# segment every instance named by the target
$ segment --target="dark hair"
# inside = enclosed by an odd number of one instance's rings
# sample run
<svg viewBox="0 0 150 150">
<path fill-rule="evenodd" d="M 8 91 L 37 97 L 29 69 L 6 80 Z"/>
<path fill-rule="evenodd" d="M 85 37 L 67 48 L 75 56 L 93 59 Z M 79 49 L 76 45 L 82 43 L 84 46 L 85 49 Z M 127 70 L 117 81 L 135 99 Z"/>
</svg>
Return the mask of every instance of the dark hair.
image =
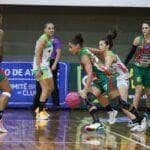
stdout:
<svg viewBox="0 0 150 150">
<path fill-rule="evenodd" d="M 100 39 L 103 41 L 105 41 L 106 45 L 109 45 L 109 49 L 111 49 L 113 46 L 113 38 L 114 40 L 117 36 L 117 31 L 115 30 L 109 30 L 106 36 L 107 37 Z"/>
<path fill-rule="evenodd" d="M 80 33 L 76 35 L 75 35 L 73 39 L 69 41 L 73 44 L 75 45 L 79 44 L 82 48 L 84 41 L 84 40 L 81 34 Z"/>
<path fill-rule="evenodd" d="M 150 21 L 144 21 L 143 20 L 142 25 L 144 24 L 148 24 L 146 25 L 150 26 Z"/>
<path fill-rule="evenodd" d="M 51 22 L 49 21 L 44 24 L 44 28 L 48 27 L 47 26 L 47 25 L 52 24 L 53 26 L 55 25 Z"/>
</svg>

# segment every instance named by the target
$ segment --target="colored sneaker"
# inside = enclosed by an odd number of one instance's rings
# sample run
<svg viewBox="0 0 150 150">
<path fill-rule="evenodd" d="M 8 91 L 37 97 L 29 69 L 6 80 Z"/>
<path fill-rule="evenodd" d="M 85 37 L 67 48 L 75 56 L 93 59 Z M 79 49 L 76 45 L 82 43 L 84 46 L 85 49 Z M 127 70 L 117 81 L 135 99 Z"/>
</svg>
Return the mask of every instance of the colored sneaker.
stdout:
<svg viewBox="0 0 150 150">
<path fill-rule="evenodd" d="M 93 131 L 97 130 L 102 129 L 104 128 L 102 124 L 100 123 L 92 123 L 94 124 L 87 125 L 85 126 L 85 130 L 89 131 Z"/>
<path fill-rule="evenodd" d="M 49 120 L 40 120 L 39 122 L 39 120 L 35 122 L 35 125 L 36 129 L 43 129 L 41 128 L 45 129 L 46 125 L 47 127 L 48 121 Z"/>
<path fill-rule="evenodd" d="M 3 127 L 3 122 L 4 121 L 0 120 L 0 132 L 3 133 L 7 133 L 8 132 L 7 129 L 5 129 L 4 125 Z"/>
<path fill-rule="evenodd" d="M 44 111 L 42 111 L 36 114 L 36 120 L 47 120 L 48 118 L 47 113 L 46 115 Z"/>
<path fill-rule="evenodd" d="M 43 111 L 45 114 L 46 115 L 49 117 L 50 117 L 50 115 L 46 110 L 44 107 Z"/>
<path fill-rule="evenodd" d="M 110 111 L 108 112 L 109 116 L 109 121 L 108 119 L 109 124 L 114 124 L 116 121 L 116 117 L 118 113 L 118 111 L 114 110 L 112 111 Z"/>
<path fill-rule="evenodd" d="M 44 114 L 48 116 L 49 117 L 50 116 L 47 112 L 45 108 L 43 110 Z M 35 111 L 36 116 L 39 112 L 39 108 L 38 107 Z"/>
</svg>

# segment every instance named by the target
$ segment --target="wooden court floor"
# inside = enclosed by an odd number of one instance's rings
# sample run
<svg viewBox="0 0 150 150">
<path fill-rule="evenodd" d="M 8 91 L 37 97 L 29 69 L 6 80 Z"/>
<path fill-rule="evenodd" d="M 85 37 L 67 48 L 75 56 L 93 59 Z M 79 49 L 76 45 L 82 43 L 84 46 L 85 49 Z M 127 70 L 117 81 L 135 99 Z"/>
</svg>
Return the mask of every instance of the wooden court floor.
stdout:
<svg viewBox="0 0 150 150">
<path fill-rule="evenodd" d="M 58 111 L 50 111 L 50 118 L 48 121 L 36 122 L 33 115 L 32 111 L 28 110 L 20 109 L 9 109 L 5 111 L 4 118 L 4 123 L 9 132 L 7 133 L 0 133 L 0 150 L 145 150 L 150 149 L 150 128 L 147 129 L 146 132 L 138 133 L 130 132 L 129 127 L 127 125 L 128 120 L 125 116 L 120 113 L 117 117 L 117 122 L 113 125 L 109 125 L 107 122 L 108 114 L 104 111 L 99 111 L 99 116 L 105 127 L 104 130 L 97 131 L 93 132 L 88 132 L 84 130 L 84 126 L 88 123 L 90 123 L 90 116 L 86 111 L 82 110 L 68 111 L 70 110 Z"/>
</svg>

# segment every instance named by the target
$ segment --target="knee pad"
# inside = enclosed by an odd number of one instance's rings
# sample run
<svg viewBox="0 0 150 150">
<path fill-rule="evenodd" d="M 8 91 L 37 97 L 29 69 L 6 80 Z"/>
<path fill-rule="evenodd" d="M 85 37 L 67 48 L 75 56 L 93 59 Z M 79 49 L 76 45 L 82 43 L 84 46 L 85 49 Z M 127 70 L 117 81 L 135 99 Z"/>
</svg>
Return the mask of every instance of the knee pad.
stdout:
<svg viewBox="0 0 150 150">
<path fill-rule="evenodd" d="M 120 106 L 125 109 L 129 110 L 131 105 L 130 103 L 125 101 L 120 98 L 119 101 Z"/>
<path fill-rule="evenodd" d="M 94 93 L 89 92 L 88 91 L 87 96 L 88 101 L 93 101 L 98 98 L 93 94 Z"/>
<path fill-rule="evenodd" d="M 90 114 L 95 114 L 97 112 L 97 108 L 93 108 L 90 112 L 89 110 Z"/>
<path fill-rule="evenodd" d="M 11 97 L 11 93 L 7 92 L 2 92 L 2 95 L 8 96 L 10 98 Z"/>
</svg>

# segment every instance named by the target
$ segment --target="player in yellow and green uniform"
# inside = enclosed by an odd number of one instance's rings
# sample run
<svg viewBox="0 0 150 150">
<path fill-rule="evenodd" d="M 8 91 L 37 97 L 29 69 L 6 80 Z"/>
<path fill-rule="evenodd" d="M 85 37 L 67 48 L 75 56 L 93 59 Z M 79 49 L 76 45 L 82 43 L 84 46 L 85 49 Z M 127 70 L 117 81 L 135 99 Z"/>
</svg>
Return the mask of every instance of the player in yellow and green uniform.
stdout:
<svg viewBox="0 0 150 150">
<path fill-rule="evenodd" d="M 8 132 L 3 125 L 3 113 L 7 105 L 8 101 L 11 96 L 11 88 L 9 84 L 8 78 L 5 75 L 4 71 L 1 68 L 0 71 L 0 88 L 1 92 L 0 99 L 0 132 Z M 3 54 L 3 39 L 4 33 L 0 26 L 0 63 L 1 63 Z M 1 25 L 2 20 L 2 16 L 0 14 L 0 25 Z"/>
<path fill-rule="evenodd" d="M 135 53 L 134 66 L 134 71 L 135 75 L 134 79 L 134 83 L 136 87 L 135 88 L 135 97 L 133 103 L 133 105 L 137 108 L 138 108 L 144 86 L 144 88 L 147 98 L 146 101 L 146 116 L 147 114 L 150 121 L 150 25 L 148 22 L 144 22 L 143 24 L 142 22 L 142 31 L 143 35 L 136 37 L 134 40 L 132 48 L 130 52 L 127 56 L 124 62 L 126 66 L 128 63 L 132 58 Z"/>
<path fill-rule="evenodd" d="M 33 71 L 37 81 L 39 81 L 40 85 L 42 89 L 42 93 L 41 93 L 39 106 L 36 111 L 36 119 L 39 120 L 43 120 L 48 119 L 49 115 L 44 109 L 46 101 L 46 99 L 50 96 L 52 91 L 53 91 L 54 87 L 53 78 L 52 73 L 49 66 L 49 59 L 51 55 L 53 50 L 53 46 L 51 38 L 51 36 L 53 32 L 53 24 L 52 24 L 48 22 L 48 23 L 45 24 L 44 30 L 44 34 L 40 36 L 41 37 L 37 40 L 35 48 L 35 53 L 33 63 Z"/>
</svg>

